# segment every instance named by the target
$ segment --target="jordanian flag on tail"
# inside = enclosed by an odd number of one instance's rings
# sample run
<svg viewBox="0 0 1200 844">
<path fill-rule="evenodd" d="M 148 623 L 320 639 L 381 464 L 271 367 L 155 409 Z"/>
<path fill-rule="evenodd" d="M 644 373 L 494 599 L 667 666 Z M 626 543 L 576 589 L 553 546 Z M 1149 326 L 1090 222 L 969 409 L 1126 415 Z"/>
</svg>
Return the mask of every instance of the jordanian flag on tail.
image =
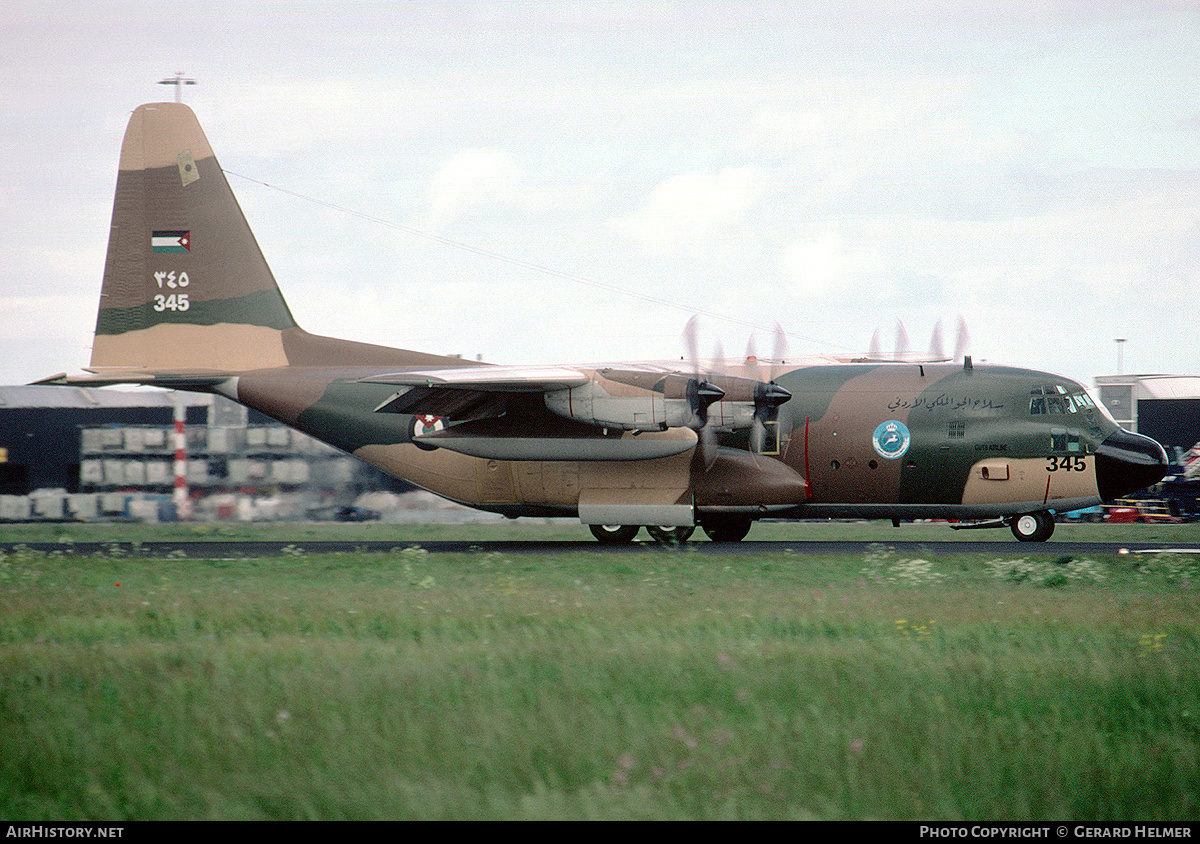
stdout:
<svg viewBox="0 0 1200 844">
<path fill-rule="evenodd" d="M 191 244 L 190 231 L 152 231 L 152 251 L 156 253 L 178 253 L 189 252 Z"/>
</svg>

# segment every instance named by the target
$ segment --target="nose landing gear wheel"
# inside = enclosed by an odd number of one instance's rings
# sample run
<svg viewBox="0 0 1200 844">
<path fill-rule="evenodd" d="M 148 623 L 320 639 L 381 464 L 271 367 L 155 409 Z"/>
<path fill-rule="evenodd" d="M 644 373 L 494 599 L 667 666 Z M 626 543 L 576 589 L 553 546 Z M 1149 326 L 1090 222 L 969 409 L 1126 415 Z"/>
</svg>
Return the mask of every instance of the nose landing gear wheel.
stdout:
<svg viewBox="0 0 1200 844">
<path fill-rule="evenodd" d="M 1013 517 L 1010 523 L 1010 528 L 1016 539 L 1025 542 L 1040 542 L 1046 540 L 1053 534 L 1055 523 L 1050 513 L 1045 510 Z"/>
<path fill-rule="evenodd" d="M 603 544 L 626 544 L 632 541 L 640 529 L 638 525 L 589 525 L 589 529 L 595 538 Z"/>
</svg>

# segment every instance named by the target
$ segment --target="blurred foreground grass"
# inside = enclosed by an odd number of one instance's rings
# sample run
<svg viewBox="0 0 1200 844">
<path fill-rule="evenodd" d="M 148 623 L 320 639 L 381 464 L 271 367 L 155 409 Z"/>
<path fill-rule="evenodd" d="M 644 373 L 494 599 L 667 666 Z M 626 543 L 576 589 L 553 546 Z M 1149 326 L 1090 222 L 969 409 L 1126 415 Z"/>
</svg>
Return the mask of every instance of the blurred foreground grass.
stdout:
<svg viewBox="0 0 1200 844">
<path fill-rule="evenodd" d="M 279 522 L 127 523 L 0 523 L 0 542 L 57 542 L 67 547 L 73 542 L 232 541 L 276 541 L 295 542 L 327 540 L 416 542 L 459 541 L 497 542 L 506 541 L 577 542 L 595 543 L 587 527 L 573 518 L 509 520 L 485 515 L 481 521 L 432 523 L 366 522 L 356 523 Z M 1016 546 L 1008 529 L 955 531 L 945 522 L 903 523 L 895 529 L 888 521 L 832 521 L 756 522 L 746 541 L 835 541 L 920 542 L 989 541 L 1006 546 Z M 1045 549 L 1048 554 L 1061 542 L 1200 543 L 1200 522 L 1177 524 L 1059 524 Z M 702 530 L 697 529 L 691 542 L 707 542 Z M 638 541 L 650 541 L 643 530 Z"/>
<path fill-rule="evenodd" d="M 541 554 L 392 552 L 219 561 L 15 552 L 0 557 L 0 815 L 6 819 L 413 819 L 578 818 L 1195 819 L 1200 817 L 1200 591 L 1197 556 L 1120 556 L 1074 559 L 1011 542 L 992 554 L 909 559 L 881 544 L 852 558 L 783 552 L 727 557 L 673 550 L 624 556 L 583 549 Z"/>
</svg>

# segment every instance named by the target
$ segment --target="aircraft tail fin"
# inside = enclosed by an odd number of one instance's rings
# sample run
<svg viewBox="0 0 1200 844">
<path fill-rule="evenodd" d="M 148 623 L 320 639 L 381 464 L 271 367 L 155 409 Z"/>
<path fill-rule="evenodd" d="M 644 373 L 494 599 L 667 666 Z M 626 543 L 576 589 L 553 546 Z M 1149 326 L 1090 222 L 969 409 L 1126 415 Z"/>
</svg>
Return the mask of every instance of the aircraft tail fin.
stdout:
<svg viewBox="0 0 1200 844">
<path fill-rule="evenodd" d="M 287 364 L 282 332 L 297 327 L 193 111 L 177 102 L 141 105 L 131 116 L 123 142 L 108 249 L 90 370 L 237 371 Z"/>
<path fill-rule="evenodd" d="M 164 102 L 137 107 L 126 129 L 116 190 L 90 370 L 235 371 L 287 364 L 281 332 L 295 327 L 295 322 L 193 111 L 183 104 Z"/>
<path fill-rule="evenodd" d="M 208 389 L 239 372 L 285 366 L 465 366 L 467 362 L 454 358 L 309 334 L 297 326 L 192 109 L 177 103 L 157 103 L 138 106 L 129 121 L 122 147 L 107 257 L 88 376 L 44 379 L 53 383 L 151 383 L 186 389 Z"/>
</svg>

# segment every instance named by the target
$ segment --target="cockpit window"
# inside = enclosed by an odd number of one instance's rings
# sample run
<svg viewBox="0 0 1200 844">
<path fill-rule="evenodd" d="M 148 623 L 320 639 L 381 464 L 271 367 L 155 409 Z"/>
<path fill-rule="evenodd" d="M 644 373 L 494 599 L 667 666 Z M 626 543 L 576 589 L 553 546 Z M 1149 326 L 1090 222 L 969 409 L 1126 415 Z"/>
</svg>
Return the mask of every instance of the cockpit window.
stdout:
<svg viewBox="0 0 1200 844">
<path fill-rule="evenodd" d="M 1098 439 L 1103 434 L 1102 419 L 1112 421 L 1103 407 L 1098 404 L 1082 385 L 1072 384 L 1067 386 L 1043 384 L 1031 387 L 1029 410 L 1030 416 L 1050 416 L 1044 421 L 1065 426 L 1052 429 L 1051 448 L 1055 451 L 1073 452 L 1081 449 L 1090 452 L 1091 446 L 1082 446 L 1080 436 L 1084 431 L 1089 439 Z"/>
<path fill-rule="evenodd" d="M 1069 392 L 1062 386 L 1040 386 L 1034 388 L 1030 391 L 1031 395 L 1029 409 L 1030 415 L 1049 414 L 1073 414 L 1081 411 L 1093 411 L 1097 408 L 1093 400 L 1084 392 Z"/>
</svg>

